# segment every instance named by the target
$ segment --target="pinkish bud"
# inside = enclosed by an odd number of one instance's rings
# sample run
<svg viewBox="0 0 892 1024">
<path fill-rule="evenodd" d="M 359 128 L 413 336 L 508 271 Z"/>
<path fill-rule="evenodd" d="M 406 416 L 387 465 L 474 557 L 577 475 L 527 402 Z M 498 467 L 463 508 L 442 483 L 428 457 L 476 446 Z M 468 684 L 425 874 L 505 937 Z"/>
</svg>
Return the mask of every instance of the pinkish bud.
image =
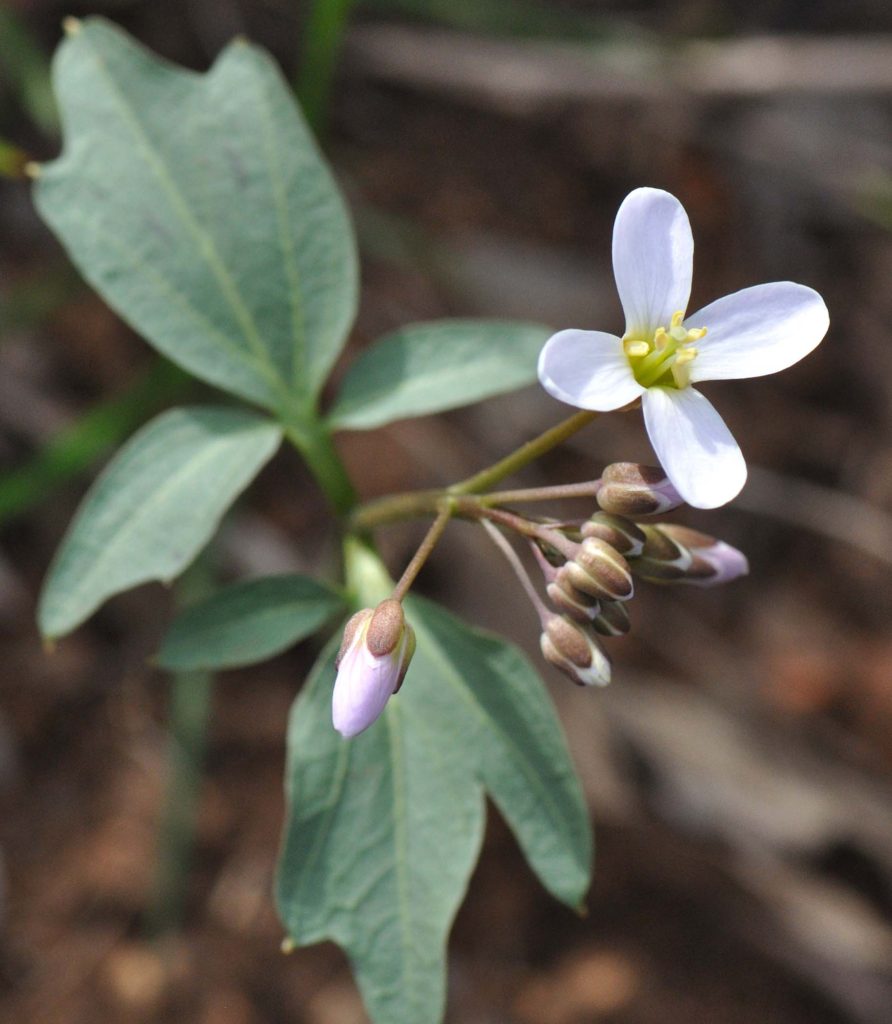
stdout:
<svg viewBox="0 0 892 1024">
<path fill-rule="evenodd" d="M 598 504 L 605 512 L 633 518 L 659 514 L 681 506 L 684 501 L 661 468 L 631 463 L 615 463 L 606 467 L 602 475 L 602 484 L 597 495 Z"/>
<path fill-rule="evenodd" d="M 680 582 L 703 587 L 709 587 L 722 584 L 748 574 L 749 570 L 748 560 L 742 552 L 725 542 L 686 527 L 669 524 L 661 524 L 660 531 L 688 549 L 693 557 L 692 562 Z"/>
<path fill-rule="evenodd" d="M 348 739 L 367 729 L 381 714 L 389 698 L 400 688 L 415 647 L 414 631 L 405 621 L 401 604 L 389 598 L 374 609 L 365 609 L 355 614 L 346 625 L 342 645 L 336 660 L 337 673 L 332 700 L 332 719 L 335 729 Z"/>
</svg>

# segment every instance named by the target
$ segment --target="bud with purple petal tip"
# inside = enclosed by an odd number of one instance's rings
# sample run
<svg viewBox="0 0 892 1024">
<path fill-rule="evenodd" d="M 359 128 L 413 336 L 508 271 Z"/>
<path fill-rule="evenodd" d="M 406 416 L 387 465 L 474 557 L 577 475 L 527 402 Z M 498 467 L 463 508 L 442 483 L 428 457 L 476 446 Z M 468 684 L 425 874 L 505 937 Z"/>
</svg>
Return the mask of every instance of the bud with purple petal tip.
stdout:
<svg viewBox="0 0 892 1024">
<path fill-rule="evenodd" d="M 660 531 L 676 542 L 685 546 L 693 556 L 692 563 L 679 581 L 697 586 L 708 587 L 719 585 L 748 574 L 749 568 L 747 558 L 742 552 L 725 542 L 686 527 L 672 524 L 661 524 Z"/>
<path fill-rule="evenodd" d="M 370 726 L 381 714 L 390 696 L 399 690 L 414 652 L 415 645 L 414 630 L 406 623 L 400 601 L 389 599 L 380 603 L 376 609 L 366 608 L 352 616 L 345 628 L 343 641 L 335 663 L 338 670 L 332 701 L 332 719 L 335 729 L 348 739 L 355 736 Z"/>
<path fill-rule="evenodd" d="M 595 638 L 583 627 L 564 616 L 553 615 L 546 622 L 540 638 L 540 646 L 544 658 L 559 669 L 578 685 L 605 685 L 610 682 L 611 669 L 609 660 Z"/>
<path fill-rule="evenodd" d="M 640 555 L 630 562 L 635 574 L 642 578 L 658 582 L 676 582 L 685 577 L 693 562 L 693 555 L 685 544 L 663 531 L 662 527 L 642 525 L 646 540 Z"/>
<path fill-rule="evenodd" d="M 661 468 L 631 463 L 617 463 L 606 466 L 601 478 L 602 484 L 597 494 L 598 503 L 604 512 L 633 518 L 660 514 L 680 506 L 684 501 Z"/>
</svg>

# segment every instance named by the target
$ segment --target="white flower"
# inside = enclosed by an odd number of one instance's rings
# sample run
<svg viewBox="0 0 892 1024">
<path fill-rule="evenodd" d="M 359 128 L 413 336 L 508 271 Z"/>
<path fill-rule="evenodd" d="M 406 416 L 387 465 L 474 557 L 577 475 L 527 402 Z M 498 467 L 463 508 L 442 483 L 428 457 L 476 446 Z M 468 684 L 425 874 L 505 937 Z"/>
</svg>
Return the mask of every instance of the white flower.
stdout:
<svg viewBox="0 0 892 1024">
<path fill-rule="evenodd" d="M 551 337 L 540 354 L 538 372 L 541 383 L 552 396 L 580 408 L 601 411 L 618 409 L 641 397 L 647 433 L 661 464 L 675 488 L 692 507 L 713 508 L 728 502 L 740 491 L 746 479 L 746 467 L 740 448 L 712 404 L 691 385 L 703 381 L 756 377 L 785 369 L 812 351 L 825 335 L 830 321 L 825 303 L 813 289 L 791 282 L 775 282 L 747 288 L 713 302 L 687 318 L 685 314 L 691 289 L 693 241 L 687 215 L 677 199 L 665 191 L 641 187 L 626 197 L 617 214 L 613 237 L 613 268 L 627 324 L 623 338 L 597 331 L 564 330 Z"/>
<path fill-rule="evenodd" d="M 400 688 L 414 651 L 414 631 L 405 621 L 400 602 L 389 598 L 374 609 L 368 608 L 356 613 L 346 624 L 342 645 L 336 660 L 337 673 L 332 698 L 332 719 L 335 729 L 348 739 L 372 725 L 382 713 L 389 698 Z"/>
</svg>

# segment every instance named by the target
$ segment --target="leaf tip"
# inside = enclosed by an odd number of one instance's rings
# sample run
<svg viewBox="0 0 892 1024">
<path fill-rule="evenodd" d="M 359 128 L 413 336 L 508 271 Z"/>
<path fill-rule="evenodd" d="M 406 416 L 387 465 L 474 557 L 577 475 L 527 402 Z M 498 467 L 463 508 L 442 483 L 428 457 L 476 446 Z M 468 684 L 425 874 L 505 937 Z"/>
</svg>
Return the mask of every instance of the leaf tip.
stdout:
<svg viewBox="0 0 892 1024">
<path fill-rule="evenodd" d="M 82 31 L 83 25 L 81 20 L 72 16 L 68 16 L 62 20 L 62 28 L 66 36 L 73 37 L 77 35 Z"/>
</svg>

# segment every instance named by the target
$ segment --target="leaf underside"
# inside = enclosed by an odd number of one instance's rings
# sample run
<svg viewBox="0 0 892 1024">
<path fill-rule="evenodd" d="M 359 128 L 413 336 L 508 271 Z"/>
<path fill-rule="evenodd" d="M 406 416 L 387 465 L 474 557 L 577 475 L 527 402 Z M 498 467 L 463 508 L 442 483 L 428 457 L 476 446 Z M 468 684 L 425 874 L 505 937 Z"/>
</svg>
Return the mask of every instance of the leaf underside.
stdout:
<svg viewBox="0 0 892 1024">
<path fill-rule="evenodd" d="M 150 580 L 171 581 L 185 568 L 212 537 L 224 512 L 275 452 L 281 441 L 281 429 L 274 423 L 254 413 L 227 407 L 177 408 L 160 415 L 136 433 L 116 455 L 91 487 L 61 544 L 44 585 L 38 611 L 38 623 L 44 636 L 57 637 L 72 631 L 110 596 Z"/>
<path fill-rule="evenodd" d="M 334 591 L 311 578 L 295 574 L 284 574 L 242 582 L 223 588 L 208 598 L 188 608 L 174 621 L 164 639 L 155 660 L 160 667 L 178 671 L 228 669 L 257 663 L 275 655 L 315 632 L 344 607 L 343 599 Z"/>
<path fill-rule="evenodd" d="M 452 319 L 411 325 L 381 339 L 362 353 L 349 368 L 328 421 L 336 429 L 371 429 L 399 419 L 435 413 L 463 406 L 528 385 L 536 380 L 538 355 L 550 332 L 548 328 L 536 324 L 509 321 Z"/>
</svg>

